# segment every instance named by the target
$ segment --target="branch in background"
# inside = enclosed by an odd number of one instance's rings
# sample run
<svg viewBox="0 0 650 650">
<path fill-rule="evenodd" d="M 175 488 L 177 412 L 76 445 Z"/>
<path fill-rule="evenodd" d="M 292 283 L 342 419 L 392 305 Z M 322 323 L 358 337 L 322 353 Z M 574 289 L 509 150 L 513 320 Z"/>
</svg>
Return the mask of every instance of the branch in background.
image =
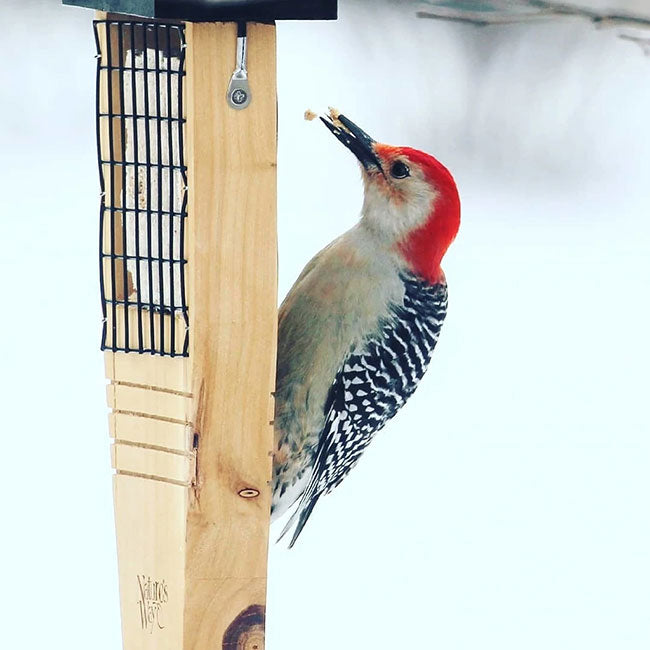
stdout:
<svg viewBox="0 0 650 650">
<path fill-rule="evenodd" d="M 445 19 L 472 23 L 481 26 L 493 24 L 505 24 L 558 17 L 581 17 L 601 26 L 609 25 L 616 26 L 627 25 L 639 27 L 650 28 L 650 17 L 624 13 L 601 12 L 569 4 L 542 0 L 430 0 L 419 3 L 423 6 L 417 13 L 417 17 Z"/>
<path fill-rule="evenodd" d="M 470 23 L 479 27 L 545 20 L 561 17 L 577 17 L 586 19 L 598 27 L 633 28 L 650 31 L 650 16 L 594 10 L 569 4 L 544 0 L 429 0 L 420 3 L 421 7 L 417 12 L 419 18 L 431 18 Z M 633 33 L 621 33 L 619 37 L 639 45 L 646 55 L 650 56 L 650 37 Z"/>
<path fill-rule="evenodd" d="M 618 36 L 622 39 L 627 40 L 636 44 L 642 48 L 643 52 L 646 56 L 650 57 L 650 37 L 635 36 L 631 34 L 621 34 Z"/>
</svg>

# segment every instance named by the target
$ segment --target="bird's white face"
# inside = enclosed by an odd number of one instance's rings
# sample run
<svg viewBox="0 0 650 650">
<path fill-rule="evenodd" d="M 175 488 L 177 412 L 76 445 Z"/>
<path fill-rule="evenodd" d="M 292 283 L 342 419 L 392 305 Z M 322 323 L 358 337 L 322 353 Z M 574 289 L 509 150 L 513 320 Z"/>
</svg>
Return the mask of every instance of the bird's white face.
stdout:
<svg viewBox="0 0 650 650">
<path fill-rule="evenodd" d="M 345 116 L 331 109 L 329 116 L 320 117 L 323 123 L 357 158 L 362 166 L 365 192 L 361 223 L 364 230 L 372 234 L 372 242 L 368 242 L 369 246 L 382 245 L 397 253 L 410 270 L 433 283 L 440 281 L 444 275 L 440 267 L 441 260 L 457 233 L 460 221 L 460 203 L 457 189 L 451 173 L 435 158 L 424 152 L 408 147 L 395 147 L 377 142 Z"/>
<path fill-rule="evenodd" d="M 439 193 L 417 162 L 411 160 L 398 147 L 376 144 L 374 149 L 382 168 L 372 167 L 363 170 L 364 196 L 362 219 L 367 227 L 389 244 L 401 241 L 412 231 L 424 225 L 432 216 Z"/>
</svg>

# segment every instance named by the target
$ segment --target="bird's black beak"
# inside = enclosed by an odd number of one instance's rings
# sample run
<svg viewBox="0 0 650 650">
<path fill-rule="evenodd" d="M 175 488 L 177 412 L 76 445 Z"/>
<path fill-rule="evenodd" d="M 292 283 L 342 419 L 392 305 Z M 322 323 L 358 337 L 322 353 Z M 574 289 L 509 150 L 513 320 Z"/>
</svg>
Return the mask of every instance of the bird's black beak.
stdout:
<svg viewBox="0 0 650 650">
<path fill-rule="evenodd" d="M 340 114 L 334 116 L 330 114 L 330 116 L 320 117 L 321 120 L 340 142 L 341 142 L 354 154 L 366 170 L 376 169 L 383 174 L 383 170 L 380 162 L 374 151 L 373 145 L 377 142 L 345 116 Z"/>
</svg>

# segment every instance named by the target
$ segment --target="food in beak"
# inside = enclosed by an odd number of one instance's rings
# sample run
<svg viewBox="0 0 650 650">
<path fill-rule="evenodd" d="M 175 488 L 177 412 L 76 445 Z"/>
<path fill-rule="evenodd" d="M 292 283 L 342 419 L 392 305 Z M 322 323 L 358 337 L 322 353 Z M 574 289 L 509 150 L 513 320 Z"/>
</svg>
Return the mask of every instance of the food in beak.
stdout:
<svg viewBox="0 0 650 650">
<path fill-rule="evenodd" d="M 321 120 L 338 140 L 344 144 L 357 158 L 367 171 L 378 169 L 383 175 L 383 170 L 379 160 L 374 151 L 375 140 L 373 139 L 353 122 L 335 109 L 330 107 L 328 115 L 320 118 Z"/>
</svg>

